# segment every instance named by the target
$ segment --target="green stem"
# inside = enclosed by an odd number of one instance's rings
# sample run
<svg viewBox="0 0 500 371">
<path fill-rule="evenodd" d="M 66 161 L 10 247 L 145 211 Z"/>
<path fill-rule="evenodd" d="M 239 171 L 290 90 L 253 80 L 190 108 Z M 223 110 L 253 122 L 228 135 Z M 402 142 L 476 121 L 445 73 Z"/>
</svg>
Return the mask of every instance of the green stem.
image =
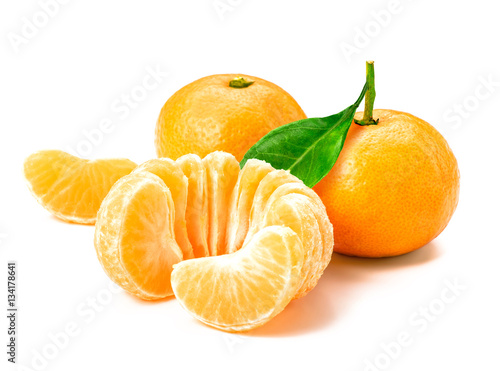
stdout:
<svg viewBox="0 0 500 371">
<path fill-rule="evenodd" d="M 373 125 L 377 125 L 379 120 L 373 120 L 373 108 L 376 95 L 375 86 L 374 65 L 374 61 L 366 61 L 366 83 L 368 84 L 368 88 L 365 97 L 365 106 L 363 118 L 360 120 L 354 120 L 355 123 L 361 126 Z"/>
<path fill-rule="evenodd" d="M 233 88 L 245 88 L 253 84 L 254 82 L 255 81 L 247 80 L 243 77 L 235 77 L 229 82 L 229 86 Z"/>
</svg>

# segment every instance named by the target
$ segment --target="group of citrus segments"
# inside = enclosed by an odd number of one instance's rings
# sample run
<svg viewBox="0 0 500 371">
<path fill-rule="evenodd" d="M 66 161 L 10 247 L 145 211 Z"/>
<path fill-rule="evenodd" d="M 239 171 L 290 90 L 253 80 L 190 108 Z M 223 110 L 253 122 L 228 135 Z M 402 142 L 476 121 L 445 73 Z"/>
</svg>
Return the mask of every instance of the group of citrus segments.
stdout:
<svg viewBox="0 0 500 371">
<path fill-rule="evenodd" d="M 31 191 L 40 203 L 55 216 L 70 222 L 96 225 L 94 245 L 100 262 L 109 277 L 126 291 L 144 300 L 155 300 L 174 295 L 183 307 L 196 318 L 204 323 L 225 331 L 246 331 L 262 325 L 280 313 L 291 300 L 301 297 L 314 288 L 330 260 L 333 247 L 333 230 L 324 206 L 316 193 L 287 171 L 275 169 L 267 163 L 259 160 L 249 160 L 242 169 L 233 155 L 220 151 L 211 153 L 204 158 L 191 154 L 173 160 L 166 158 L 153 159 L 138 166 L 127 159 L 84 160 L 61 151 L 39 151 L 27 158 L 24 169 Z"/>
</svg>

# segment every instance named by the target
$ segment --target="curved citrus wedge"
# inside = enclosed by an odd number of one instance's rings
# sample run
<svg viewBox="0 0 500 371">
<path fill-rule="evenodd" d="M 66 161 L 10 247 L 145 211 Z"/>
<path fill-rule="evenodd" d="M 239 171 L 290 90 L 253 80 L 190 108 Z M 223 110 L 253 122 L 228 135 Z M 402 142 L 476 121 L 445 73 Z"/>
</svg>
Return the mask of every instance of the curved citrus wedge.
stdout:
<svg viewBox="0 0 500 371">
<path fill-rule="evenodd" d="M 264 176 L 258 185 L 254 195 L 252 206 L 249 217 L 249 229 L 245 239 L 248 239 L 260 229 L 260 221 L 262 220 L 264 211 L 268 200 L 276 189 L 283 184 L 292 183 L 302 183 L 299 179 L 292 175 L 289 171 L 281 170 L 273 170 L 273 171 Z"/>
<path fill-rule="evenodd" d="M 297 298 L 303 296 L 315 287 L 322 273 L 329 263 L 333 252 L 334 241 L 333 227 L 326 215 L 326 209 L 317 194 L 303 183 L 291 182 L 279 186 L 266 201 L 262 219 L 257 215 L 251 222 L 256 225 L 257 230 L 268 225 L 286 225 L 293 229 L 301 238 L 307 252 L 304 274 L 307 275 L 304 284 L 297 294 Z"/>
<path fill-rule="evenodd" d="M 221 255 L 227 253 L 226 244 L 226 225 L 228 213 L 227 211 L 232 191 L 237 181 L 238 175 L 240 170 L 238 162 L 233 155 L 223 152 L 217 151 L 209 154 L 202 160 L 206 170 L 207 176 L 207 188 L 209 224 L 208 244 L 209 250 L 211 256 Z"/>
<path fill-rule="evenodd" d="M 229 253 L 233 253 L 242 247 L 243 243 L 248 231 L 250 214 L 253 203 L 255 193 L 262 179 L 274 169 L 271 165 L 261 160 L 251 159 L 245 165 L 240 173 L 232 194 L 229 206 L 229 216 L 230 221 L 227 225 L 227 249 Z"/>
<path fill-rule="evenodd" d="M 46 209 L 55 216 L 66 221 L 83 224 L 95 224 L 96 216 L 102 201 L 112 186 L 117 180 L 131 172 L 137 165 L 132 161 L 125 159 L 112 159 L 90 160 L 81 159 L 59 150 L 47 150 L 34 153 L 25 160 L 24 167 L 24 174 L 28 182 L 30 190 L 39 203 Z"/>
<path fill-rule="evenodd" d="M 176 297 L 184 308 L 196 318 L 209 325 L 227 331 L 246 331 L 263 324 L 281 312 L 294 296 L 302 280 L 300 273 L 303 264 L 304 254 L 300 238 L 288 227 L 270 226 L 258 232 L 250 242 L 234 254 L 196 259 L 182 262 L 176 265 L 172 275 L 172 284 Z"/>
<path fill-rule="evenodd" d="M 94 243 L 99 260 L 105 271 L 114 282 L 133 294 L 145 300 L 151 300 L 164 298 L 172 294 L 170 279 L 173 264 L 180 262 L 183 257 L 182 252 L 175 239 L 174 224 L 175 207 L 169 190 L 161 179 L 149 172 L 143 171 L 128 175 L 119 180 L 112 188 L 103 202 L 98 214 Z"/>
<path fill-rule="evenodd" d="M 188 236 L 192 246 L 195 257 L 204 257 L 209 256 L 208 239 L 208 213 L 207 178 L 205 168 L 200 157 L 193 154 L 188 154 L 177 159 L 176 162 L 180 167 L 188 179 L 188 195 L 186 213 L 186 220 Z"/>
<path fill-rule="evenodd" d="M 175 206 L 175 225 L 174 227 L 176 240 L 180 247 L 183 253 L 183 259 L 189 259 L 194 257 L 193 250 L 187 234 L 186 215 L 188 188 L 188 178 L 186 177 L 178 164 L 172 160 L 167 158 L 160 158 L 147 161 L 136 168 L 133 172 L 146 171 L 150 172 L 161 178 L 169 189 Z"/>
</svg>

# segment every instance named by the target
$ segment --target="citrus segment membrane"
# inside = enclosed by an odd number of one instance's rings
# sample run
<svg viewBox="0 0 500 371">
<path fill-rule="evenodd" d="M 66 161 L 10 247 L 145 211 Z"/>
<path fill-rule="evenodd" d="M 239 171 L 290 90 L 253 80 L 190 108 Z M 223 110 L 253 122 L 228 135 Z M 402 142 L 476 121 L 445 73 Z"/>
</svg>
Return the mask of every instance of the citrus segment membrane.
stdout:
<svg viewBox="0 0 500 371">
<path fill-rule="evenodd" d="M 272 166 L 264 161 L 252 159 L 248 161 L 244 167 L 240 172 L 235 186 L 233 190 L 229 206 L 229 215 L 228 217 L 230 221 L 227 225 L 227 244 L 226 248 L 229 253 L 233 253 L 242 247 L 245 238 L 248 233 L 250 213 L 255 193 L 260 182 L 268 173 L 274 170 Z"/>
<path fill-rule="evenodd" d="M 263 178 L 256 190 L 250 217 L 250 226 L 245 241 L 249 240 L 258 231 L 268 225 L 282 225 L 290 227 L 300 236 L 305 247 L 306 254 L 303 274 L 304 281 L 295 298 L 303 296 L 315 286 L 325 268 L 327 267 L 330 261 L 333 249 L 333 229 L 328 219 L 325 208 L 316 193 L 287 171 L 281 170 L 274 170 Z"/>
<path fill-rule="evenodd" d="M 137 165 L 132 161 L 125 159 L 111 159 L 89 160 L 81 159 L 59 150 L 44 150 L 32 154 L 24 162 L 24 174 L 33 195 L 42 206 L 55 216 L 65 221 L 83 224 L 95 224 L 96 216 L 102 201 L 112 186 L 117 180 L 131 172 Z"/>
<path fill-rule="evenodd" d="M 207 177 L 205 168 L 200 157 L 194 154 L 190 154 L 178 158 L 176 162 L 184 173 L 188 180 L 188 195 L 186 212 L 185 216 L 188 236 L 193 249 L 195 258 L 209 256 L 208 241 L 208 214 Z"/>
<path fill-rule="evenodd" d="M 302 183 L 299 179 L 292 175 L 289 171 L 281 170 L 273 170 L 265 176 L 263 178 L 259 184 L 255 193 L 249 219 L 249 229 L 245 239 L 248 239 L 259 230 L 260 224 L 267 201 L 274 191 L 280 186 L 285 183 Z"/>
<path fill-rule="evenodd" d="M 207 174 L 208 208 L 209 223 L 208 236 L 208 243 L 209 251 L 211 256 L 221 255 L 227 253 L 226 244 L 226 234 L 228 210 L 229 201 L 236 182 L 240 170 L 238 161 L 230 154 L 218 151 L 208 154 L 203 160 Z"/>
<path fill-rule="evenodd" d="M 299 296 L 303 296 L 314 287 L 331 260 L 334 244 L 334 233 L 332 225 L 328 219 L 326 209 L 318 195 L 311 189 L 302 183 L 295 182 L 283 184 L 277 188 L 268 199 L 265 206 L 264 216 L 261 221 L 257 220 L 253 221 L 257 224 L 257 228 L 262 228 L 267 225 L 277 223 L 269 221 L 268 215 L 275 202 L 285 197 L 290 200 L 294 198 L 307 208 L 307 215 L 312 213 L 316 220 L 318 229 L 316 234 L 320 237 L 321 241 L 311 243 L 310 238 L 304 237 L 303 241 L 306 246 L 306 250 L 314 254 L 310 262 L 315 265 L 311 269 L 312 275 L 306 280 L 307 286 L 302 288 L 299 293 Z M 283 212 L 278 215 L 287 214 Z M 302 219 L 306 216 L 302 215 Z M 307 244 L 304 239 L 307 239 Z M 303 214 L 306 214 L 305 210 Z M 288 225 L 293 228 L 292 225 Z"/>
<path fill-rule="evenodd" d="M 323 250 L 323 245 L 321 239 L 318 223 L 311 209 L 310 202 L 308 198 L 302 195 L 296 194 L 290 194 L 279 198 L 270 205 L 264 217 L 263 224 L 264 228 L 271 225 L 289 226 L 298 236 L 304 245 L 304 263 L 301 273 L 302 280 L 299 288 L 295 296 L 299 297 L 303 295 L 309 286 L 309 282 L 316 272 L 315 262 L 319 261 Z"/>
</svg>

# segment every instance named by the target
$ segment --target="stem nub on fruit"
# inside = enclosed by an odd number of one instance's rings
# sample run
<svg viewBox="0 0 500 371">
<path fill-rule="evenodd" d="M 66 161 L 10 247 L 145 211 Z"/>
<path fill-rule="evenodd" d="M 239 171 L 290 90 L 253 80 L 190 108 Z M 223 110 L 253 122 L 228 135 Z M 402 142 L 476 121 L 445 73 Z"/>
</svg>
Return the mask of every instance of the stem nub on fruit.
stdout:
<svg viewBox="0 0 500 371">
<path fill-rule="evenodd" d="M 373 110 L 374 102 L 376 95 L 374 79 L 374 61 L 366 61 L 366 81 L 368 85 L 367 91 L 365 95 L 365 106 L 363 118 L 360 120 L 354 120 L 355 123 L 361 126 L 373 125 L 377 125 L 379 120 L 373 120 Z"/>
<path fill-rule="evenodd" d="M 229 86 L 233 88 L 245 88 L 253 84 L 256 81 L 247 80 L 243 77 L 235 77 L 229 82 Z"/>
</svg>

